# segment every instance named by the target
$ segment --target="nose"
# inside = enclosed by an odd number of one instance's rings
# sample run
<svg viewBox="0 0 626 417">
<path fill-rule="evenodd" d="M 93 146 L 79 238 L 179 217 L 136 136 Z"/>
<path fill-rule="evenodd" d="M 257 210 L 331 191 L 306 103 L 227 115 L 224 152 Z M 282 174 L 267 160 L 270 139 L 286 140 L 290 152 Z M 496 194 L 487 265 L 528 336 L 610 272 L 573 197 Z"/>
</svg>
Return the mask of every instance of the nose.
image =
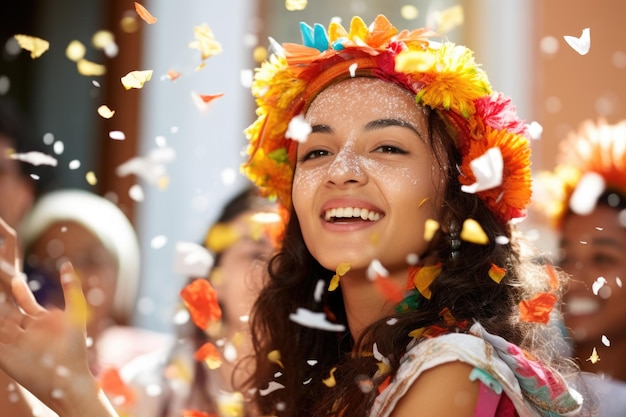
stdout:
<svg viewBox="0 0 626 417">
<path fill-rule="evenodd" d="M 349 147 L 343 147 L 336 155 L 329 167 L 327 182 L 336 186 L 342 186 L 350 184 L 363 184 L 367 182 L 367 175 L 363 167 L 363 156 L 359 154 Z"/>
</svg>

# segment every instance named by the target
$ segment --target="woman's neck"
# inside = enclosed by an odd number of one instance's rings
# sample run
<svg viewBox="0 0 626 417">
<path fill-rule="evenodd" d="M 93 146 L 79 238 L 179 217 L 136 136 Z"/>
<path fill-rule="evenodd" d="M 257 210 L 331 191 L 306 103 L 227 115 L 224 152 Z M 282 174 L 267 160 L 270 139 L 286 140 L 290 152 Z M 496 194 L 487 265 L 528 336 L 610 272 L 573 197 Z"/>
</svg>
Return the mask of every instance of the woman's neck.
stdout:
<svg viewBox="0 0 626 417">
<path fill-rule="evenodd" d="M 368 279 L 365 271 L 351 271 L 342 277 L 340 282 L 349 329 L 354 340 L 357 340 L 365 328 L 376 321 L 394 312 L 395 304 L 384 296 L 374 282 Z M 407 278 L 407 271 L 403 271 L 392 275 L 387 278 L 377 278 L 380 279 L 388 279 L 390 284 L 396 285 L 399 291 L 403 291 Z"/>
</svg>

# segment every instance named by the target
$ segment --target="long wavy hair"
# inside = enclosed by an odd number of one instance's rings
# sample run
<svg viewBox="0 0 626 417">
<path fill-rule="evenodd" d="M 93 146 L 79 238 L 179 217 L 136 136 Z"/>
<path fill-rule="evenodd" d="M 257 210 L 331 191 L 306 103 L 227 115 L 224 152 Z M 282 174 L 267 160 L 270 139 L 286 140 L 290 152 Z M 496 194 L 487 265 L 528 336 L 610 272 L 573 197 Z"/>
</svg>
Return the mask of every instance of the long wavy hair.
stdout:
<svg viewBox="0 0 626 417">
<path fill-rule="evenodd" d="M 431 241 L 427 253 L 420 255 L 421 263 L 442 262 L 442 274 L 430 285 L 431 299 L 422 298 L 417 308 L 384 317 L 368 326 L 357 341 L 348 332 L 329 332 L 304 327 L 290 320 L 288 316 L 299 308 L 325 312 L 329 318 L 348 327 L 340 288 L 325 294 L 321 302 L 316 301 L 315 290 L 318 280 L 324 280 L 327 286 L 334 273 L 324 268 L 312 257 L 304 243 L 296 213 L 292 210 L 281 250 L 268 264 L 269 282 L 260 294 L 253 309 L 250 322 L 256 361 L 256 370 L 249 383 L 256 388 L 256 405 L 261 415 L 292 416 L 333 416 L 342 410 L 342 416 L 366 416 L 371 406 L 383 377 L 375 377 L 378 362 L 371 354 L 374 341 L 379 352 L 390 360 L 391 377 L 397 372 L 401 358 L 411 340 L 408 332 L 429 325 L 444 325 L 440 313 L 447 308 L 458 322 L 480 322 L 488 332 L 499 335 L 527 350 L 550 365 L 556 358 L 546 343 L 545 326 L 519 320 L 518 303 L 549 287 L 545 268 L 532 260 L 533 254 L 511 224 L 501 224 L 476 195 L 461 191 L 457 167 L 461 159 L 452 139 L 438 113 L 431 111 L 428 117 L 428 138 L 437 162 L 433 169 L 441 169 L 445 177 L 445 188 L 440 211 L 442 226 Z M 466 218 L 476 219 L 490 239 L 486 246 L 462 241 L 457 256 L 451 257 L 450 237 L 445 226 L 454 223 L 461 225 Z M 488 271 L 493 263 L 507 269 L 506 275 L 499 285 L 489 278 Z M 333 368 L 336 385 L 329 389 L 323 382 Z M 357 381 L 368 378 L 372 390 L 362 390 Z M 280 362 L 268 358 L 272 351 L 280 351 Z M 495 243 L 502 235 L 510 240 L 507 244 Z M 387 325 L 391 317 L 397 319 L 393 326 Z M 448 331 L 464 331 L 453 326 Z M 560 280 L 565 277 L 556 271 Z M 271 380 L 282 385 L 270 384 Z"/>
</svg>

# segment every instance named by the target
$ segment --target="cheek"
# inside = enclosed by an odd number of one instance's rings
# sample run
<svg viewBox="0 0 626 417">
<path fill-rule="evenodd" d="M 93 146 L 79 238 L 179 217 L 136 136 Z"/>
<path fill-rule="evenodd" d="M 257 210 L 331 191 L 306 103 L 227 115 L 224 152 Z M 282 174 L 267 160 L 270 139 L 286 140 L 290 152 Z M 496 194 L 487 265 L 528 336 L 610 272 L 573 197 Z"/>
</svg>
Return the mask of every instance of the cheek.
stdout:
<svg viewBox="0 0 626 417">
<path fill-rule="evenodd" d="M 292 190 L 292 197 L 294 208 L 299 217 L 305 213 L 303 211 L 310 207 L 310 202 L 316 189 L 320 187 L 325 176 L 326 170 L 322 168 L 317 168 L 315 169 L 309 169 L 305 170 L 301 169 L 296 169 L 294 176 Z"/>
</svg>

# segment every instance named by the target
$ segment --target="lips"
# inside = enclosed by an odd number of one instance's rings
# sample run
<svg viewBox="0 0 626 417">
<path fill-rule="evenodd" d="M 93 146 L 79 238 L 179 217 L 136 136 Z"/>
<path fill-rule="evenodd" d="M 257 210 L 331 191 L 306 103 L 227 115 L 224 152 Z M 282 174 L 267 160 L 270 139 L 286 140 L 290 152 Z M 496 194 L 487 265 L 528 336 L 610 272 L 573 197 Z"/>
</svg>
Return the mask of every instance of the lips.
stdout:
<svg viewBox="0 0 626 417">
<path fill-rule="evenodd" d="M 568 298 L 566 303 L 564 304 L 565 312 L 573 316 L 580 316 L 589 315 L 597 313 L 601 309 L 601 303 L 597 298 L 587 297 L 573 296 Z"/>
<path fill-rule="evenodd" d="M 374 210 L 357 207 L 335 207 L 324 211 L 324 220 L 330 222 L 345 221 L 349 221 L 352 219 L 368 221 L 379 221 L 383 214 Z"/>
</svg>

